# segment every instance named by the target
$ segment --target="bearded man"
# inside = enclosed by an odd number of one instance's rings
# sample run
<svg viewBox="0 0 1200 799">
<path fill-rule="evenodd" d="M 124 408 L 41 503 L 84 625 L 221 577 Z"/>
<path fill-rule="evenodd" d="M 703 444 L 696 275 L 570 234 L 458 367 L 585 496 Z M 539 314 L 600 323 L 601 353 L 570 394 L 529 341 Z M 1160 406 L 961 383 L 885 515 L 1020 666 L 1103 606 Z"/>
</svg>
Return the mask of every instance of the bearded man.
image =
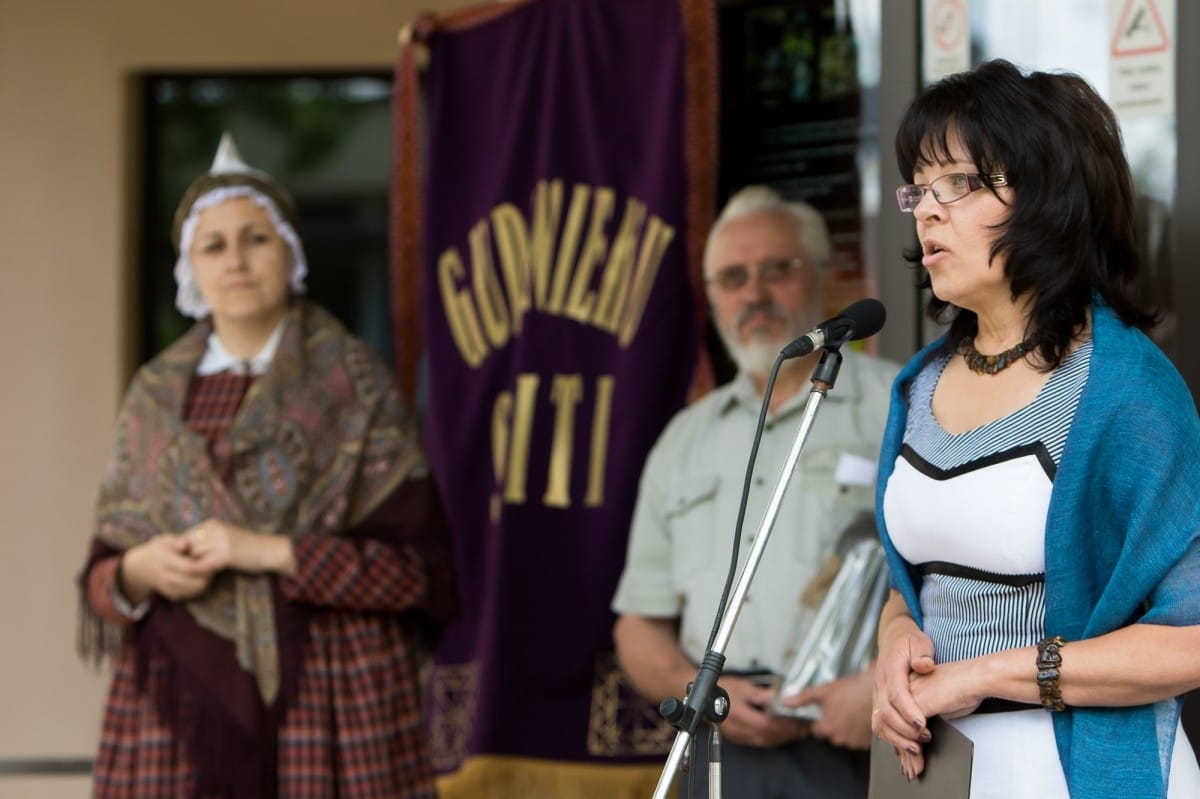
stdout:
<svg viewBox="0 0 1200 799">
<path fill-rule="evenodd" d="M 732 196 L 709 233 L 704 264 L 708 299 L 716 328 L 739 371 L 733 380 L 678 413 L 661 434 L 643 469 L 624 570 L 612 606 L 618 616 L 613 635 L 621 666 L 636 691 L 656 703 L 668 696 L 681 697 L 704 655 L 726 578 L 748 457 L 770 374 L 781 348 L 823 319 L 822 283 L 832 251 L 827 225 L 812 205 L 786 201 L 771 188 L 752 185 Z M 828 393 L 780 507 L 768 547 L 732 633 L 720 682 L 732 703 L 722 727 L 722 788 L 740 799 L 867 796 L 872 676 L 870 669 L 780 700 L 789 705 L 817 705 L 820 716 L 811 722 L 774 711 L 776 685 L 814 612 L 802 595 L 833 550 L 842 531 L 873 510 L 875 473 L 890 389 L 897 365 L 846 347 L 835 390 Z M 822 349 L 783 363 L 777 375 L 750 485 L 741 552 L 746 554 L 794 440 L 808 394 L 807 388 Z M 707 797 L 706 745 L 697 749 L 681 796 Z"/>
</svg>

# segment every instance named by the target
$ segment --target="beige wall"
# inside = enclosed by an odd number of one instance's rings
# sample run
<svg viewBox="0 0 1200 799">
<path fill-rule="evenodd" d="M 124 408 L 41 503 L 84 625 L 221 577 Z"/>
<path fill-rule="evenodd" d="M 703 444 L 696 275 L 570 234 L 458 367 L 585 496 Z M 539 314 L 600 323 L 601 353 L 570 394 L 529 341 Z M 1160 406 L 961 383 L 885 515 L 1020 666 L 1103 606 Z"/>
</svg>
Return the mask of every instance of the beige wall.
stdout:
<svg viewBox="0 0 1200 799">
<path fill-rule="evenodd" d="M 74 654 L 76 596 L 72 585 L 90 534 L 91 504 L 110 443 L 112 424 L 128 363 L 130 319 L 137 311 L 126 303 L 134 237 L 136 138 L 134 84 L 140 72 L 177 69 L 338 68 L 390 69 L 396 54 L 398 29 L 419 11 L 474 5 L 466 0 L 286 0 L 0 0 L 0 349 L 0 371 L 5 385 L 0 423 L 0 619 L 0 758 L 91 757 L 95 744 L 105 675 L 91 675 Z M 0 796 L 85 796 L 85 780 L 0 778 Z"/>
</svg>

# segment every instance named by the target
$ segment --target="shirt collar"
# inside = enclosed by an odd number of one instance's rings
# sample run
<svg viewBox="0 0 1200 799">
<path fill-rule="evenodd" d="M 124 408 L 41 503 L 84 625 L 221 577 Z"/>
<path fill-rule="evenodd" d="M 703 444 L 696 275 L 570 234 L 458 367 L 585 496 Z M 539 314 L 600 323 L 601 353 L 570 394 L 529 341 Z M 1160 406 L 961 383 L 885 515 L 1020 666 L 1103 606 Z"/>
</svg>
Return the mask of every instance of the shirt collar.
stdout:
<svg viewBox="0 0 1200 799">
<path fill-rule="evenodd" d="M 222 344 L 215 329 L 209 334 L 206 350 L 196 369 L 196 374 L 206 376 L 229 370 L 242 374 L 258 376 L 266 372 L 281 340 L 286 318 L 281 320 L 259 353 L 249 359 L 235 358 Z"/>
</svg>

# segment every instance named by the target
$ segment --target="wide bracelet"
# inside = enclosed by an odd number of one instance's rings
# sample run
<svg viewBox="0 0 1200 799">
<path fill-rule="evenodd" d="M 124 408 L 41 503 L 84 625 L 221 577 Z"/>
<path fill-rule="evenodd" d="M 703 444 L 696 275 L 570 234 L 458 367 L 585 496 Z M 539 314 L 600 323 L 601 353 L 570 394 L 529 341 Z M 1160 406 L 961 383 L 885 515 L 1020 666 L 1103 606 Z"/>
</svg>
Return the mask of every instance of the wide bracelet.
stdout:
<svg viewBox="0 0 1200 799">
<path fill-rule="evenodd" d="M 1060 635 L 1041 639 L 1037 645 L 1037 679 L 1042 707 L 1049 711 L 1061 711 L 1065 709 L 1059 684 L 1060 672 L 1062 661 L 1061 650 L 1067 643 Z"/>
</svg>

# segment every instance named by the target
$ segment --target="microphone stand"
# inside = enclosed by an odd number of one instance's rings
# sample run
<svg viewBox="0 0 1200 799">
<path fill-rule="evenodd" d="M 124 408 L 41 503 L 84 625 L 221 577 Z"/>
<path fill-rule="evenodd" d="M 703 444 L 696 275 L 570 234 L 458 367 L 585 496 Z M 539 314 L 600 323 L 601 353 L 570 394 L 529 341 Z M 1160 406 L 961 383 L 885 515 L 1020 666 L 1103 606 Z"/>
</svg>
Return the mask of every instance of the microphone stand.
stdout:
<svg viewBox="0 0 1200 799">
<path fill-rule="evenodd" d="M 746 563 L 739 577 L 728 607 L 718 611 L 719 626 L 694 680 L 689 686 L 684 701 L 669 697 L 660 704 L 660 714 L 678 730 L 652 799 L 667 799 L 670 788 L 701 721 L 712 726 L 711 737 L 716 763 L 710 762 L 709 798 L 720 798 L 720 746 L 719 725 L 727 716 L 729 709 L 728 694 L 717 684 L 725 659 L 724 653 L 775 522 L 785 491 L 794 471 L 814 420 L 826 393 L 834 386 L 842 361 L 840 347 L 845 338 L 826 345 L 811 378 L 813 386 L 806 401 L 804 412 L 793 444 L 765 511 Z M 769 394 L 763 402 L 769 402 Z"/>
</svg>

